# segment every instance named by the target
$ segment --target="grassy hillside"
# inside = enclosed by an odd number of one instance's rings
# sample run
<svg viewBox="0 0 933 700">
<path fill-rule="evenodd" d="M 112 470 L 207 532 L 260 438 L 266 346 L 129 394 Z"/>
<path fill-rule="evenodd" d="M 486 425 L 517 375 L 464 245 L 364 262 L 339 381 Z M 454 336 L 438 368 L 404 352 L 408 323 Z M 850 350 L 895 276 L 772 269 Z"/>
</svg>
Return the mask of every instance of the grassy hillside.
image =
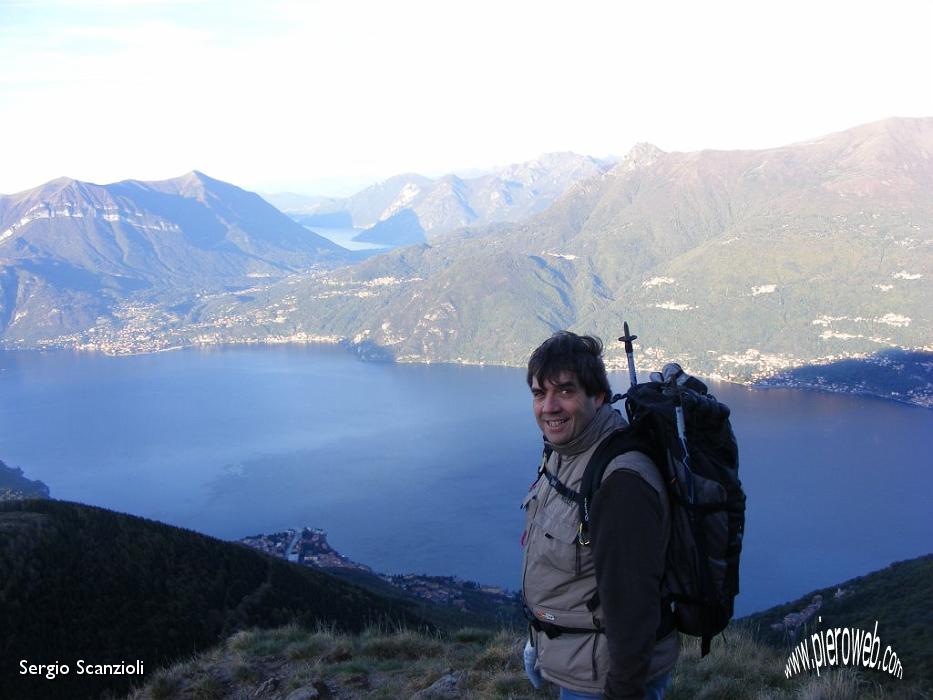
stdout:
<svg viewBox="0 0 933 700">
<path fill-rule="evenodd" d="M 933 679 L 928 672 L 933 645 L 930 607 L 933 555 L 891 565 L 890 567 L 735 622 L 723 635 L 714 639 L 710 655 L 700 659 L 698 640 L 686 637 L 666 700 L 919 700 L 931 697 Z M 476 629 L 426 633 L 404 628 L 371 627 L 360 634 L 343 634 L 324 627 L 306 628 L 294 625 L 269 631 L 251 630 L 235 634 L 209 652 L 146 676 L 146 684 L 132 693 L 128 700 L 249 698 L 253 697 L 370 699 L 407 698 L 452 698 L 484 700 L 530 700 L 556 697 L 553 687 L 534 692 L 524 676 L 521 653 L 525 635 L 522 626 L 507 626 L 495 631 Z M 770 625 L 805 607 L 817 593 L 827 601 L 820 611 L 824 624 L 871 627 L 879 619 L 879 636 L 896 650 L 904 665 L 903 679 L 891 678 L 878 671 L 838 667 L 787 675 L 785 669 L 791 649 L 783 634 L 770 629 Z"/>
<path fill-rule="evenodd" d="M 139 518 L 72 503 L 34 500 L 0 503 L 0 698 L 91 698 L 129 692 L 134 699 L 286 697 L 408 698 L 437 684 L 450 687 L 461 698 L 533 698 L 553 696 L 527 686 L 521 664 L 522 626 L 507 624 L 498 630 L 462 627 L 466 622 L 399 599 L 391 600 L 325 574 L 203 535 Z M 931 615 L 932 555 L 901 563 L 823 591 L 822 626 L 857 626 L 869 630 L 878 619 L 880 637 L 895 649 L 904 665 L 904 679 L 891 679 L 878 672 L 838 668 L 784 677 L 790 647 L 785 634 L 771 626 L 808 605 L 813 595 L 741 620 L 715 641 L 712 655 L 700 661 L 695 643 L 687 639 L 669 696 L 674 700 L 690 698 L 922 698 L 933 685 Z M 143 676 L 92 676 L 76 674 L 78 659 L 97 664 L 144 661 Z M 19 673 L 21 658 L 32 664 L 68 664 L 71 672 L 53 679 Z M 813 630 L 804 628 L 794 642 Z"/>
<path fill-rule="evenodd" d="M 46 500 L 0 502 L 0 698 L 69 698 L 96 697 L 104 688 L 126 692 L 133 677 L 76 675 L 78 658 L 98 665 L 143 660 L 147 672 L 212 646 L 239 629 L 296 623 L 359 632 L 373 624 L 402 624 L 416 628 L 427 625 L 405 602 L 388 600 L 327 574 L 266 556 L 251 549 L 145 519 L 78 504 Z M 71 673 L 52 680 L 19 673 L 22 658 L 30 664 L 69 664 Z"/>
<path fill-rule="evenodd" d="M 740 621 L 756 638 L 777 648 L 786 649 L 820 630 L 846 627 L 872 631 L 877 620 L 879 637 L 884 647 L 889 645 L 902 661 L 904 678 L 922 681 L 933 689 L 933 554 L 910 560 L 895 563 L 885 569 L 807 594 L 799 599 L 744 618 Z M 816 596 L 821 596 L 821 606 L 817 613 L 793 632 L 772 627 L 784 620 L 787 615 L 802 612 Z M 890 684 L 900 683 L 894 679 Z"/>
<path fill-rule="evenodd" d="M 152 700 L 246 698 L 340 698 L 344 700 L 457 698 L 461 700 L 533 700 L 557 697 L 553 686 L 534 691 L 525 676 L 522 661 L 523 632 L 513 629 L 491 632 L 466 628 L 450 635 L 423 634 L 404 629 L 390 630 L 370 629 L 359 635 L 338 634 L 326 629 L 309 630 L 291 626 L 270 631 L 249 631 L 236 634 L 211 651 L 148 676 L 146 685 L 133 692 L 126 700 Z M 785 653 L 756 641 L 746 630 L 728 630 L 727 641 L 717 637 L 710 655 L 700 660 L 698 644 L 687 638 L 665 700 L 907 700 L 928 697 L 916 682 L 905 680 L 884 688 L 871 675 L 836 669 L 819 677 L 805 674 L 789 679 L 784 676 Z"/>
</svg>

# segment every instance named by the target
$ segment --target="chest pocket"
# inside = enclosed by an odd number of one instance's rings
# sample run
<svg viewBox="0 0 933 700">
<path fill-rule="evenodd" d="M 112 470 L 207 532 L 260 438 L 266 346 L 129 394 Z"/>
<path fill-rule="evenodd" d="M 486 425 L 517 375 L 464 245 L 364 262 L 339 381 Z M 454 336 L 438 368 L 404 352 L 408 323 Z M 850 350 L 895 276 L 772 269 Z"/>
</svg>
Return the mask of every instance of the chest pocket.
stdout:
<svg viewBox="0 0 933 700">
<path fill-rule="evenodd" d="M 532 521 L 537 534 L 536 541 L 542 561 L 553 568 L 576 576 L 588 575 L 593 572 L 592 556 L 589 548 L 579 544 L 578 539 L 579 516 L 576 504 L 569 503 L 552 495 L 550 500 L 544 505 L 539 505 Z"/>
</svg>

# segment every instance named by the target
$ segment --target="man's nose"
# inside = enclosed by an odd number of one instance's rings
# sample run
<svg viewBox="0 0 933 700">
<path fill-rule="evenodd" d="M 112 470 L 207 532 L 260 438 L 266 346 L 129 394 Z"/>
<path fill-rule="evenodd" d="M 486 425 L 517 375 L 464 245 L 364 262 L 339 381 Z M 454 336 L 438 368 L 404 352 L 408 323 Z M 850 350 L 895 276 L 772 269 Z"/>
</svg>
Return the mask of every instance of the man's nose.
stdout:
<svg viewBox="0 0 933 700">
<path fill-rule="evenodd" d="M 547 393 L 545 396 L 542 408 L 544 412 L 550 413 L 555 412 L 559 410 L 559 405 L 554 394 Z"/>
</svg>

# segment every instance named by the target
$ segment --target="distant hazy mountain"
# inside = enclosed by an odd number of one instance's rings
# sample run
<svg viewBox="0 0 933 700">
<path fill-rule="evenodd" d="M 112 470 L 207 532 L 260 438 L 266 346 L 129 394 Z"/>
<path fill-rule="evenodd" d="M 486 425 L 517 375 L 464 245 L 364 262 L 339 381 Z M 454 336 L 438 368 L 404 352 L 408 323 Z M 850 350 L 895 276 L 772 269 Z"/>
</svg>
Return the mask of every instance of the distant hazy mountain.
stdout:
<svg viewBox="0 0 933 700">
<path fill-rule="evenodd" d="M 518 222 L 546 209 L 575 183 L 602 174 L 613 164 L 572 153 L 551 153 L 533 161 L 508 166 L 476 177 L 464 178 L 451 174 L 435 179 L 413 174 L 399 175 L 365 189 L 349 198 L 326 200 L 322 198 L 293 199 L 284 197 L 270 199 L 307 226 L 351 226 L 373 229 L 360 234 L 358 240 L 393 245 L 403 245 L 428 240 L 465 226 L 480 226 L 496 222 Z"/>
<path fill-rule="evenodd" d="M 307 212 L 312 213 L 317 210 L 323 205 L 332 205 L 336 200 L 328 197 L 303 195 L 290 192 L 281 192 L 279 193 L 258 193 L 265 200 L 281 211 L 292 213 L 298 213 Z"/>
<path fill-rule="evenodd" d="M 421 246 L 392 251 L 362 264 L 261 293 L 241 305 L 222 298 L 201 306 L 200 322 L 227 338 L 316 333 L 385 347 L 401 360 L 524 363 L 531 348 L 555 329 L 572 328 L 615 338 L 626 318 L 639 335 L 641 365 L 677 358 L 695 371 L 729 378 L 756 379 L 793 366 L 875 353 L 892 347 L 933 350 L 930 304 L 933 293 L 933 119 L 889 119 L 811 141 L 768 150 L 667 153 L 642 143 L 608 173 L 576 184 L 549 209 L 524 223 L 455 234 Z M 293 310 L 273 327 L 262 320 L 293 298 Z M 616 343 L 608 354 L 620 363 L 622 355 Z"/>
<path fill-rule="evenodd" d="M 62 178 L 25 192 L 0 197 L 0 332 L 6 340 L 28 344 L 91 327 L 99 317 L 110 317 L 116 304 L 135 295 L 147 298 L 190 291 L 206 292 L 246 286 L 258 279 L 271 279 L 348 260 L 346 250 L 307 230 L 252 193 L 194 171 L 179 178 L 158 182 L 125 181 L 103 186 Z"/>
</svg>

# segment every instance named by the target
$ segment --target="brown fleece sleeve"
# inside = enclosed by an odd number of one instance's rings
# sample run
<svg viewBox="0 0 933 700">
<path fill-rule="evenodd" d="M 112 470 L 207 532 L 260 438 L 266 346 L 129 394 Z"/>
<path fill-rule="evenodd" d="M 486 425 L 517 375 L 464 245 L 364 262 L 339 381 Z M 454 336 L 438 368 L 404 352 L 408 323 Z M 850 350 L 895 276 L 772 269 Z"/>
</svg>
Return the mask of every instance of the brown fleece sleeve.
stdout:
<svg viewBox="0 0 933 700">
<path fill-rule="evenodd" d="M 606 700 L 643 700 L 648 669 L 661 617 L 660 587 L 664 564 L 661 504 L 657 493 L 640 475 L 621 470 L 611 473 L 598 489 L 593 501 L 591 535 L 599 595 L 611 662 L 604 692 Z"/>
</svg>

